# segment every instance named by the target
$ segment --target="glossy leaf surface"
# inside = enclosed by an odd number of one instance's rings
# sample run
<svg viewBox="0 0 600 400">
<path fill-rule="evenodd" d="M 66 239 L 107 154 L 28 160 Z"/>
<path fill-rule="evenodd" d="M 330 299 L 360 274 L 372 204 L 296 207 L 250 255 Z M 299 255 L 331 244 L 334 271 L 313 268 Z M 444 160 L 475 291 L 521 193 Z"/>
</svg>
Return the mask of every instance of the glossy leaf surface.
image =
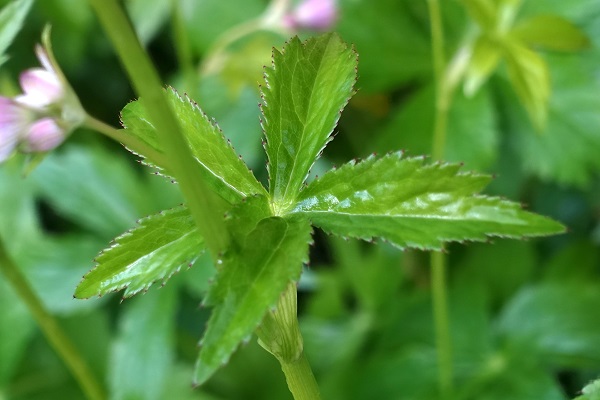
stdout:
<svg viewBox="0 0 600 400">
<path fill-rule="evenodd" d="M 261 220 L 250 233 L 239 238 L 238 244 L 225 257 L 214 285 L 210 290 L 205 303 L 215 305 L 203 339 L 196 367 L 195 384 L 202 384 L 219 368 L 228 361 L 230 356 L 242 341 L 248 340 L 269 308 L 275 306 L 280 296 L 290 282 L 297 281 L 300 276 L 302 263 L 307 261 L 308 246 L 311 230 L 309 223 L 301 220 L 288 220 L 277 217 L 270 217 Z M 248 217 L 253 222 L 255 217 L 244 208 L 238 209 L 238 215 L 233 218 L 233 223 L 240 223 Z"/>
<path fill-rule="evenodd" d="M 427 249 L 440 249 L 445 241 L 485 240 L 489 236 L 518 238 L 564 232 L 564 226 L 549 219 L 522 210 L 519 204 L 495 198 L 476 194 L 491 180 L 488 176 L 469 173 L 459 173 L 460 165 L 454 164 L 423 165 L 423 158 L 401 159 L 401 153 L 393 153 L 379 159 L 371 157 L 360 163 L 351 162 L 313 182 L 300 195 L 297 205 L 292 212 L 302 214 L 311 219 L 316 226 L 334 234 L 370 240 L 375 237 L 380 237 L 401 248 L 412 247 Z"/>
<path fill-rule="evenodd" d="M 356 77 L 356 55 L 335 33 L 310 39 L 303 43 L 296 37 L 287 44 L 282 53 L 273 49 L 273 66 L 265 70 L 266 85 L 263 89 L 263 126 L 265 131 L 271 194 L 274 202 L 284 208 L 292 203 L 318 155 L 329 140 L 341 112 L 351 95 Z"/>
<path fill-rule="evenodd" d="M 97 257 L 97 266 L 87 274 L 76 289 L 75 296 L 79 298 L 87 298 L 93 296 L 99 296 L 126 288 L 125 297 L 131 296 L 142 290 L 145 290 L 158 280 L 165 281 L 183 266 L 193 263 L 198 256 L 204 249 L 204 243 L 198 232 L 192 217 L 187 209 L 183 207 L 178 207 L 140 220 L 139 226 L 115 239 L 115 244 L 106 250 Z"/>
<path fill-rule="evenodd" d="M 187 98 L 182 98 L 172 89 L 167 89 L 168 98 L 182 129 L 194 157 L 197 161 L 204 179 L 220 196 L 229 201 L 233 202 L 249 195 L 266 193 L 264 189 L 244 163 L 236 154 L 223 135 L 217 125 L 206 116 L 196 105 Z M 150 123 L 145 110 L 141 102 L 137 101 L 128 104 L 123 110 L 121 116 L 122 122 L 126 129 L 153 148 L 162 152 L 154 126 Z"/>
</svg>

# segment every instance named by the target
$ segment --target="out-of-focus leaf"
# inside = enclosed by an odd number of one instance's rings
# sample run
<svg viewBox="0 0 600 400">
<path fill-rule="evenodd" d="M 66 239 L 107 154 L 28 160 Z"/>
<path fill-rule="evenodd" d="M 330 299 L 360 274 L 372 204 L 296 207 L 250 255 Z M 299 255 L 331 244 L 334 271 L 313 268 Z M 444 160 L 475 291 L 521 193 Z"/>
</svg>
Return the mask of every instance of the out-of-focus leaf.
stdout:
<svg viewBox="0 0 600 400">
<path fill-rule="evenodd" d="M 360 163 L 351 162 L 313 182 L 301 192 L 296 207 L 291 211 L 307 217 L 317 226 L 330 233 L 368 240 L 380 237 L 401 248 L 412 247 L 427 249 L 440 249 L 444 241 L 484 240 L 491 236 L 510 237 L 514 238 L 564 232 L 564 226 L 547 218 L 522 210 L 519 204 L 496 198 L 477 195 L 489 182 L 489 176 L 458 172 L 461 165 L 451 164 L 423 165 L 423 158 L 402 159 L 402 153 L 393 153 L 379 159 L 372 156 Z"/>
<path fill-rule="evenodd" d="M 438 388 L 437 390 L 436 359 L 435 352 L 432 348 L 420 345 L 402 351 L 388 352 L 385 356 L 381 354 L 373 354 L 358 368 L 348 365 L 348 374 L 345 379 L 345 386 L 342 392 L 331 398 L 336 398 L 352 400 L 383 399 L 393 399 L 401 392 L 404 398 L 418 400 L 428 400 L 437 398 Z"/>
<path fill-rule="evenodd" d="M 511 133 L 511 142 L 516 152 L 520 154 L 523 169 L 546 180 L 556 181 L 562 185 L 586 186 L 600 167 L 600 158 L 598 154 L 600 146 L 600 81 L 597 77 L 597 66 L 600 61 L 600 52 L 595 49 L 583 55 L 546 55 L 552 70 L 552 95 L 549 108 L 549 116 L 546 130 L 541 134 L 533 134 L 528 127 L 528 123 L 519 109 L 512 106 L 514 100 L 510 94 L 505 92 L 506 113 L 509 123 L 507 130 Z"/>
<path fill-rule="evenodd" d="M 2 65 L 8 58 L 5 53 L 17 34 L 21 29 L 24 21 L 34 0 L 16 0 L 4 6 L 0 12 L 0 65 Z"/>
<path fill-rule="evenodd" d="M 499 133 L 491 94 L 487 88 L 483 88 L 471 98 L 467 98 L 462 92 L 455 93 L 448 118 L 447 140 L 443 157 L 445 161 L 464 163 L 467 168 L 482 170 L 489 168 L 495 160 L 497 151 Z M 390 121 L 380 133 L 375 146 L 375 151 L 384 152 L 399 149 L 407 149 L 410 154 L 430 154 L 432 146 L 434 111 L 434 89 L 432 85 L 428 85 L 416 93 L 394 113 Z"/>
<path fill-rule="evenodd" d="M 518 42 L 513 40 L 508 40 L 504 42 L 505 53 L 504 53 L 508 68 L 508 74 L 512 86 L 518 96 L 520 101 L 526 110 L 533 124 L 538 130 L 542 130 L 546 127 L 548 110 L 548 101 L 550 97 L 550 78 L 548 68 L 545 61 L 537 54 Z"/>
<path fill-rule="evenodd" d="M 345 40 L 355 45 L 360 57 L 360 71 L 359 86 L 362 92 L 370 93 L 388 90 L 420 78 L 428 78 L 431 74 L 431 56 L 429 44 L 429 36 L 411 16 L 409 9 L 415 2 L 411 1 L 406 2 L 395 0 L 340 0 L 340 18 L 337 29 Z"/>
<path fill-rule="evenodd" d="M 269 161 L 268 165 L 271 196 L 279 208 L 284 210 L 292 204 L 298 193 L 318 155 L 326 145 L 344 107 L 352 94 L 356 76 L 356 54 L 334 34 L 328 34 L 302 42 L 296 36 L 287 44 L 282 53 L 273 49 L 273 66 L 265 70 L 266 86 L 262 88 L 264 99 L 262 108 L 264 117 L 263 123 L 266 139 L 266 150 Z"/>
<path fill-rule="evenodd" d="M 590 311 L 600 309 L 600 286 L 593 284 L 561 284 L 552 283 L 540 285 L 522 290 L 506 307 L 499 321 L 499 332 L 510 348 L 514 348 L 516 352 L 525 351 L 532 356 L 536 355 L 559 366 L 584 366 L 600 362 L 600 349 L 597 345 L 600 341 L 600 319 L 590 317 Z"/>
<path fill-rule="evenodd" d="M 584 387 L 582 390 L 583 396 L 577 398 L 577 400 L 600 400 L 600 380 L 595 380 L 597 381 L 592 382 Z"/>
<path fill-rule="evenodd" d="M 466 72 L 464 86 L 465 94 L 469 97 L 473 96 L 486 81 L 496 68 L 501 58 L 502 52 L 500 47 L 495 41 L 490 39 L 488 36 L 482 35 L 474 43 L 471 55 Z"/>
<path fill-rule="evenodd" d="M 230 97 L 237 98 L 245 87 L 250 87 L 253 89 L 257 89 L 263 73 L 264 66 L 268 64 L 274 46 L 282 47 L 283 41 L 282 37 L 271 32 L 257 32 L 246 39 L 241 43 L 230 49 L 220 57 L 214 61 L 214 65 L 206 65 L 205 73 L 220 72 L 220 76 L 227 87 Z"/>
<path fill-rule="evenodd" d="M 59 237 L 46 237 L 34 242 L 30 242 L 30 247 L 27 252 L 18 257 L 19 263 L 35 291 L 50 312 L 66 315 L 76 312 L 91 309 L 98 306 L 97 300 L 83 302 L 73 298 L 73 291 L 79 281 L 81 276 L 89 270 L 90 263 L 94 256 L 103 247 L 97 238 L 79 233 L 80 234 L 66 235 Z"/>
<path fill-rule="evenodd" d="M 514 35 L 529 45 L 534 46 L 538 46 L 549 50 L 566 51 L 579 51 L 589 46 L 590 42 L 587 36 L 577 27 L 569 21 L 562 17 L 555 15 L 537 15 L 526 20 L 518 24 L 510 33 Z"/>
<path fill-rule="evenodd" d="M 201 342 L 201 350 L 197 361 L 194 381 L 198 384 L 204 383 L 219 368 L 228 361 L 230 356 L 242 341 L 247 340 L 260 323 L 266 312 L 277 303 L 279 297 L 290 283 L 298 280 L 301 272 L 302 263 L 307 261 L 311 229 L 308 222 L 300 220 L 287 220 L 277 217 L 262 219 L 251 232 L 244 236 L 238 236 L 239 244 L 228 252 L 219 268 L 216 283 L 211 288 L 205 303 L 215 305 L 204 336 Z M 241 226 L 247 219 L 255 221 L 256 215 L 247 215 L 246 207 L 240 207 L 231 222 Z M 250 206 L 250 213 L 255 214 L 255 209 Z"/>
<path fill-rule="evenodd" d="M 59 213 L 102 237 L 110 238 L 130 227 L 141 214 L 153 211 L 150 203 L 144 193 L 144 189 L 139 177 L 123 157 L 116 156 L 99 147 L 91 149 L 78 146 L 67 146 L 62 151 L 50 153 L 41 165 L 32 172 L 31 176 L 42 195 Z"/>
<path fill-rule="evenodd" d="M 0 393 L 4 387 L 6 387 L 24 352 L 34 330 L 35 325 L 25 305 L 18 297 L 1 275 L 0 277 L 0 361 Z"/>
<path fill-rule="evenodd" d="M 170 14 L 170 5 L 172 1 L 168 0 L 127 0 L 125 3 L 129 15 L 135 28 L 136 32 L 142 43 L 148 44 L 155 36 L 168 19 Z"/>
<path fill-rule="evenodd" d="M 499 17 L 498 12 L 498 2 L 493 0 L 460 0 L 470 15 L 483 30 L 492 30 L 496 28 Z"/>
<path fill-rule="evenodd" d="M 110 379 L 111 397 L 116 400 L 142 399 L 146 400 L 163 399 L 171 396 L 165 392 L 174 355 L 174 320 L 173 316 L 176 311 L 176 305 L 177 285 L 171 285 L 158 291 L 154 290 L 124 303 L 127 308 L 120 322 L 120 332 L 112 352 Z"/>
<path fill-rule="evenodd" d="M 534 365 L 529 360 L 517 359 L 508 364 L 506 359 L 502 358 L 492 359 L 486 369 L 482 370 L 482 380 L 486 383 L 472 396 L 468 399 L 487 400 L 529 400 L 533 399 L 556 400 L 566 400 L 561 387 L 549 373 Z M 488 376 L 485 375 L 487 371 Z"/>
<path fill-rule="evenodd" d="M 139 226 L 115 239 L 115 244 L 99 255 L 96 260 L 97 266 L 86 275 L 75 291 L 75 297 L 80 298 L 88 298 L 92 296 L 99 296 L 126 288 L 124 297 L 132 296 L 142 290 L 146 290 L 156 281 L 161 280 L 165 282 L 184 265 L 192 265 L 200 253 L 204 252 L 204 242 L 199 233 L 192 217 L 186 207 L 179 207 L 174 209 L 164 211 L 159 214 L 147 217 L 139 221 Z"/>
<path fill-rule="evenodd" d="M 210 120 L 190 99 L 181 97 L 172 89 L 167 89 L 168 99 L 176 115 L 194 157 L 197 161 L 201 171 L 207 184 L 226 200 L 234 202 L 244 197 L 255 194 L 266 194 L 265 189 L 256 179 L 241 159 L 236 155 L 231 146 L 226 140 L 215 122 Z M 121 118 L 126 129 L 158 151 L 162 152 L 155 127 L 150 123 L 142 103 L 137 101 L 128 104 L 122 111 Z"/>
<path fill-rule="evenodd" d="M 221 0 L 181 0 L 182 14 L 185 19 L 186 25 L 191 42 L 197 52 L 204 53 L 215 41 L 221 35 L 227 30 L 252 18 L 259 16 L 264 10 L 267 4 L 262 0 L 229 0 L 225 2 Z"/>
</svg>

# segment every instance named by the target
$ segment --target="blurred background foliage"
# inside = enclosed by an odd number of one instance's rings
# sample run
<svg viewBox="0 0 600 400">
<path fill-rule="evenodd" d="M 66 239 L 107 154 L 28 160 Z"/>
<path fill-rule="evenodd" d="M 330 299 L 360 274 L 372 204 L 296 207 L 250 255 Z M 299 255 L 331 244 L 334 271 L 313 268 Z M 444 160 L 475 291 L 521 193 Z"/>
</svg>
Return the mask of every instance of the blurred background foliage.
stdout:
<svg viewBox="0 0 600 400">
<path fill-rule="evenodd" d="M 480 53 L 465 71 L 465 85 L 453 91 L 444 159 L 498 176 L 487 192 L 524 202 L 529 209 L 553 217 L 570 227 L 570 233 L 549 239 L 449 246 L 450 304 L 456 399 L 562 400 L 576 397 L 583 386 L 600 373 L 600 1 L 524 0 L 511 21 L 521 47 L 511 54 L 478 8 L 483 4 L 515 6 L 518 2 L 506 0 L 442 1 L 448 60 L 470 46 Z M 174 277 L 163 287 L 121 302 L 120 294 L 84 301 L 71 297 L 82 275 L 92 267 L 94 256 L 119 234 L 134 226 L 136 219 L 182 202 L 177 187 L 138 163 L 126 150 L 93 132 L 80 131 L 50 156 L 25 180 L 21 175 L 23 159 L 16 156 L 0 168 L 0 232 L 12 255 L 46 305 L 78 347 L 112 399 L 291 399 L 276 361 L 251 341 L 207 385 L 192 391 L 190 386 L 196 347 L 210 311 L 198 307 L 213 272 L 207 257 Z M 305 347 L 326 399 L 394 399 L 429 400 L 437 398 L 437 376 L 427 258 L 422 252 L 400 252 L 390 246 L 340 240 L 317 232 L 310 263 L 300 283 L 300 318 Z M 259 178 L 266 181 L 258 105 L 263 66 L 270 62 L 271 47 L 284 44 L 288 34 L 263 30 L 250 32 L 219 48 L 218 43 L 269 7 L 267 0 L 129 0 L 123 2 L 166 83 L 191 96 L 218 124 Z M 431 154 L 434 105 L 430 31 L 425 0 L 341 0 L 336 31 L 360 53 L 358 91 L 341 117 L 336 138 L 312 171 L 317 176 L 332 165 L 375 152 L 405 149 L 409 155 Z M 120 109 L 133 99 L 132 89 L 86 1 L 77 0 L 37 0 L 0 71 L 0 89 L 5 96 L 16 92 L 19 71 L 36 64 L 33 48 L 45 23 L 52 23 L 55 55 L 88 112 L 116 126 Z M 83 399 L 82 393 L 7 282 L 0 275 L 0 400 Z M 549 81 L 546 92 L 543 76 L 547 68 Z"/>
</svg>

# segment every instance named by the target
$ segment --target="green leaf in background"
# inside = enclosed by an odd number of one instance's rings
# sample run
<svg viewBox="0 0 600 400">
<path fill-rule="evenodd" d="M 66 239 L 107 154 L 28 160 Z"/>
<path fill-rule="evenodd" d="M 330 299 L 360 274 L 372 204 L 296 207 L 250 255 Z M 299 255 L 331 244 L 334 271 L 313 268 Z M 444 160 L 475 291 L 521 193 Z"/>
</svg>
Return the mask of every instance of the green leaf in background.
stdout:
<svg viewBox="0 0 600 400">
<path fill-rule="evenodd" d="M 517 238 L 529 236 L 547 235 L 563 232 L 564 226 L 547 218 L 522 210 L 519 204 L 497 198 L 478 195 L 490 180 L 489 176 L 458 172 L 460 165 L 454 164 L 423 165 L 423 158 L 402 159 L 402 154 L 397 152 L 378 159 L 372 156 L 359 163 L 351 162 L 313 182 L 301 192 L 297 204 L 291 212 L 304 215 L 317 226 L 330 233 L 368 240 L 378 237 L 382 238 L 401 248 L 414 247 L 425 249 L 440 249 L 445 241 L 485 240 L 491 236 Z"/>
<path fill-rule="evenodd" d="M 15 0 L 4 7 L 0 12 L 0 66 L 9 58 L 4 54 L 13 41 L 17 34 L 21 29 L 24 21 L 34 0 Z"/>
<path fill-rule="evenodd" d="M 537 54 L 517 41 L 508 40 L 504 42 L 505 54 L 505 59 L 507 63 L 509 80 L 519 99 L 526 110 L 535 127 L 539 130 L 543 130 L 546 126 L 547 121 L 548 103 L 550 96 L 550 75 L 545 61 Z"/>
<path fill-rule="evenodd" d="M 583 396 L 577 398 L 577 400 L 600 400 L 600 380 L 595 380 L 597 381 L 592 382 L 584 387 L 582 390 Z"/>
<path fill-rule="evenodd" d="M 498 20 L 498 2 L 493 0 L 460 0 L 472 18 L 482 29 L 489 30 L 496 28 Z"/>
<path fill-rule="evenodd" d="M 146 290 L 157 280 L 166 281 L 184 265 L 191 265 L 204 249 L 204 243 L 188 210 L 184 207 L 179 207 L 139 220 L 139 226 L 115 239 L 115 244 L 99 255 L 96 260 L 97 266 L 87 274 L 77 288 L 75 294 L 76 298 L 88 298 L 94 296 L 99 296 L 126 288 L 124 297 L 132 296 L 142 290 Z"/>
<path fill-rule="evenodd" d="M 252 18 L 257 17 L 264 11 L 266 3 L 262 0 L 230 0 L 226 1 L 218 0 L 205 0 L 199 1 L 191 0 L 177 0 L 182 2 L 182 6 L 183 14 L 190 39 L 193 46 L 197 53 L 204 53 L 213 45 L 220 35 L 224 34 L 227 30 L 245 22 Z"/>
<path fill-rule="evenodd" d="M 270 192 L 277 209 L 284 210 L 292 204 L 316 159 L 328 142 L 342 110 L 352 94 L 355 81 L 357 64 L 356 53 L 344 43 L 334 33 L 309 39 L 303 43 L 296 37 L 291 39 L 282 52 L 273 49 L 273 66 L 265 70 L 266 85 L 263 89 L 263 110 L 270 185 Z"/>
<path fill-rule="evenodd" d="M 230 356 L 242 341 L 247 340 L 258 326 L 268 309 L 276 305 L 279 298 L 290 282 L 294 282 L 299 279 L 303 263 L 308 261 L 308 243 L 310 242 L 311 228 L 308 222 L 300 220 L 288 220 L 278 217 L 271 217 L 261 220 L 251 232 L 239 240 L 240 248 L 232 248 L 224 257 L 215 284 L 211 287 L 205 304 L 215 305 L 202 340 L 200 353 L 196 364 L 195 383 L 202 384 L 219 368 L 229 360 Z M 241 207 L 237 208 L 238 218 L 255 220 L 254 207 Z M 234 218 L 234 223 L 242 223 Z"/>
<path fill-rule="evenodd" d="M 474 43 L 470 60 L 466 71 L 464 87 L 465 94 L 470 97 L 474 95 L 487 80 L 494 71 L 501 59 L 502 53 L 501 49 L 497 42 L 486 35 L 481 35 Z M 453 104 L 451 111 L 455 108 Z"/>
<path fill-rule="evenodd" d="M 449 112 L 448 119 L 447 146 L 445 146 L 443 160 L 451 162 L 462 162 L 468 169 L 484 170 L 490 168 L 495 161 L 500 133 L 498 128 L 497 117 L 494 107 L 492 94 L 488 88 L 484 88 L 470 98 L 466 97 L 462 92 L 455 93 L 452 106 Z M 408 149 L 411 155 L 430 154 L 432 146 L 432 136 L 434 116 L 434 97 L 435 93 L 433 85 L 428 85 L 419 90 L 394 112 L 390 120 L 380 133 L 374 148 L 378 152 L 386 152 L 392 149 Z"/>
<path fill-rule="evenodd" d="M 140 399 L 149 400 L 158 400 L 168 398 L 169 394 L 165 392 L 174 356 L 175 330 L 175 320 L 173 316 L 176 311 L 177 285 L 170 285 L 159 290 L 154 290 L 130 300 L 125 303 L 126 310 L 120 320 L 120 332 L 113 346 L 109 380 L 111 389 L 111 399 L 120 400 Z"/>
<path fill-rule="evenodd" d="M 508 346 L 518 352 L 525 351 L 559 367 L 577 367 L 595 365 L 600 361 L 600 319 L 590 317 L 591 310 L 600 310 L 600 288 L 598 284 L 566 283 L 557 283 L 543 284 L 524 289 L 509 302 L 500 318 L 498 326 L 500 334 Z"/>
<path fill-rule="evenodd" d="M 103 238 L 111 238 L 129 228 L 139 216 L 158 211 L 154 207 L 140 178 L 130 167 L 130 161 L 120 155 L 98 146 L 94 148 L 73 145 L 64 147 L 59 151 L 48 154 L 43 163 L 31 173 L 31 177 L 38 191 L 59 215 L 67 218 Z"/>
<path fill-rule="evenodd" d="M 511 134 L 511 143 L 514 149 L 520 156 L 523 169 L 545 180 L 555 181 L 563 185 L 574 185 L 583 187 L 589 184 L 600 166 L 599 150 L 600 146 L 600 96 L 600 83 L 597 78 L 597 66 L 600 62 L 600 51 L 595 49 L 584 54 L 570 55 L 545 55 L 552 70 L 552 96 L 550 100 L 548 121 L 546 130 L 540 135 L 531 134 L 528 122 L 520 110 L 512 106 L 514 99 L 510 93 L 503 91 L 508 123 L 507 131 Z"/>
<path fill-rule="evenodd" d="M 232 203 L 244 197 L 256 194 L 266 194 L 265 190 L 234 151 L 221 132 L 218 126 L 205 115 L 190 99 L 181 97 L 172 89 L 167 89 L 168 99 L 174 111 L 189 145 L 193 155 L 197 161 L 206 182 L 221 196 Z M 158 140 L 158 134 L 147 118 L 146 112 L 141 102 L 135 101 L 127 105 L 123 110 L 121 115 L 122 123 L 126 129 L 155 149 L 162 152 Z"/>
<path fill-rule="evenodd" d="M 35 325 L 25 305 L 0 274 L 0 361 L 0 394 L 3 388 L 7 386 L 22 356 L 25 352 L 28 343 L 35 329 Z"/>
<path fill-rule="evenodd" d="M 557 15 L 538 15 L 525 20 L 518 24 L 510 33 L 517 37 L 530 46 L 541 47 L 545 49 L 559 51 L 578 51 L 587 48 L 590 44 L 589 38 L 577 27 L 566 19 Z"/>
<path fill-rule="evenodd" d="M 411 7 L 421 2 L 390 0 L 339 0 L 341 17 L 337 26 L 337 30 L 346 42 L 355 44 L 357 51 L 360 55 L 360 74 L 358 86 L 363 93 L 375 93 L 393 89 L 417 80 L 427 79 L 431 74 L 431 55 L 428 32 L 415 19 Z"/>
</svg>

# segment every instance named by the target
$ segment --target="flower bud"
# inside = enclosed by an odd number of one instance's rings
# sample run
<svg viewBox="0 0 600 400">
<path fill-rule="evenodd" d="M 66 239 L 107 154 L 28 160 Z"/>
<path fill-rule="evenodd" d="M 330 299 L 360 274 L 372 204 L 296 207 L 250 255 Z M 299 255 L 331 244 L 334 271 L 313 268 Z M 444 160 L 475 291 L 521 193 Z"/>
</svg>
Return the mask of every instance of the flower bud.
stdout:
<svg viewBox="0 0 600 400">
<path fill-rule="evenodd" d="M 44 152 L 54 149 L 63 142 L 71 131 L 83 123 L 86 115 L 77 97 L 66 81 L 52 55 L 47 30 L 43 38 L 45 47 L 36 46 L 36 53 L 42 67 L 34 68 L 24 71 L 20 76 L 20 82 L 23 93 L 12 99 L 0 97 L 0 163 L 6 160 L 16 149 L 26 153 L 35 152 Z"/>
<path fill-rule="evenodd" d="M 44 118 L 34 122 L 29 128 L 22 146 L 24 152 L 47 152 L 59 146 L 63 141 L 66 135 L 65 131 L 59 127 L 57 123 L 52 118 Z"/>
</svg>

